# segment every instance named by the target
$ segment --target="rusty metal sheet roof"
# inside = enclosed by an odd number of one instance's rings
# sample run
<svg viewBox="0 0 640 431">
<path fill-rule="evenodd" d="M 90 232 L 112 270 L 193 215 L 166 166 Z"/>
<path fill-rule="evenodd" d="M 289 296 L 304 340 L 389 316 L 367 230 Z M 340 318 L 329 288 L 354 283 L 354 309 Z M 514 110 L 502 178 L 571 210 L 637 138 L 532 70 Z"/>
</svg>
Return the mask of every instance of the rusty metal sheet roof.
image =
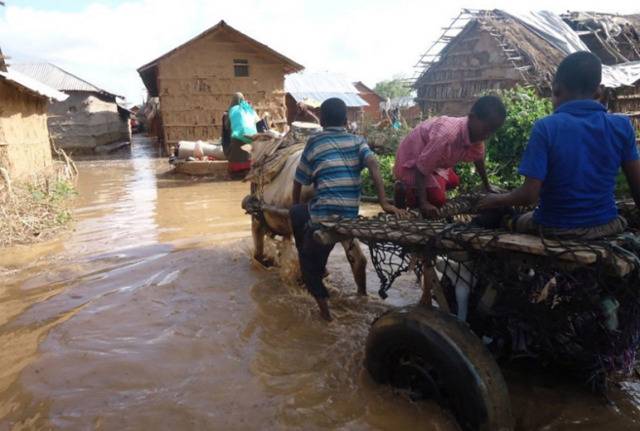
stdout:
<svg viewBox="0 0 640 431">
<path fill-rule="evenodd" d="M 302 72 L 300 73 L 292 74 L 285 77 L 285 91 L 291 95 L 297 102 L 306 101 L 311 101 L 321 103 L 329 98 L 336 97 L 342 99 L 348 107 L 359 107 L 368 106 L 367 102 L 359 96 L 359 92 L 352 82 L 342 75 L 328 72 Z"/>
<path fill-rule="evenodd" d="M 632 86 L 640 81 L 640 61 L 622 63 L 608 66 L 603 64 L 602 77 L 602 82 L 606 87 L 613 88 L 617 88 L 627 86 Z"/>
<path fill-rule="evenodd" d="M 88 82 L 57 66 L 50 63 L 18 63 L 10 65 L 12 69 L 17 71 L 60 91 L 79 91 L 100 93 L 116 97 L 120 96 L 100 88 Z"/>
<path fill-rule="evenodd" d="M 69 96 L 47 85 L 17 71 L 12 66 L 6 71 L 0 71 L 0 76 L 10 82 L 31 92 L 56 101 L 65 101 Z"/>
</svg>

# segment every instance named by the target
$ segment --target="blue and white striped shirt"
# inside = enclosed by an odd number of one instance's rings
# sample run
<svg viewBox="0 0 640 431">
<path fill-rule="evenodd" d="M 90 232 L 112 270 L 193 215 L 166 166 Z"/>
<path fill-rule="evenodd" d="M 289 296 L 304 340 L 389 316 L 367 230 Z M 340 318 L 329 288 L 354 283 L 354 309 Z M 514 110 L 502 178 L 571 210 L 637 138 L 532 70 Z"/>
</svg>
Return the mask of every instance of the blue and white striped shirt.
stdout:
<svg viewBox="0 0 640 431">
<path fill-rule="evenodd" d="M 361 171 L 366 165 L 367 159 L 374 155 L 363 137 L 350 134 L 343 128 L 335 127 L 326 127 L 324 131 L 309 138 L 296 171 L 295 180 L 302 185 L 314 185 L 315 194 L 309 204 L 311 221 L 315 223 L 333 216 L 338 216 L 346 218 L 354 218 L 358 216 L 361 188 Z"/>
</svg>

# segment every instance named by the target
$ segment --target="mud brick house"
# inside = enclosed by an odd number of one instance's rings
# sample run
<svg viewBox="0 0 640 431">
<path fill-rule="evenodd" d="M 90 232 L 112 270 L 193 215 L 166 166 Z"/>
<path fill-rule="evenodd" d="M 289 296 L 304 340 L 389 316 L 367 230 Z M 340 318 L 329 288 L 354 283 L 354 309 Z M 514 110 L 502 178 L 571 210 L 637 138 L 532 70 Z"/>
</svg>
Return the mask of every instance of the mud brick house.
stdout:
<svg viewBox="0 0 640 431">
<path fill-rule="evenodd" d="M 251 102 L 260 116 L 268 111 L 275 126 L 284 126 L 286 122 L 284 79 L 285 75 L 303 70 L 303 66 L 233 28 L 223 21 L 190 40 L 138 69 L 141 78 L 148 91 L 150 98 L 159 97 L 159 111 L 163 138 L 167 149 L 181 140 L 207 140 L 218 138 L 221 133 L 221 118 L 228 107 L 232 96 L 236 92 L 242 92 L 247 100 Z"/>
<path fill-rule="evenodd" d="M 103 89 L 55 65 L 48 63 L 21 63 L 13 64 L 11 68 L 69 96 L 64 102 L 54 101 L 48 106 L 48 124 L 51 135 L 57 146 L 76 154 L 99 152 L 113 144 L 130 142 L 131 136 L 129 120 L 130 112 L 118 103 L 119 96 Z"/>
<path fill-rule="evenodd" d="M 0 168 L 14 180 L 27 180 L 32 176 L 37 176 L 52 165 L 52 160 L 49 131 L 47 125 L 47 113 L 50 100 L 62 103 L 69 96 L 32 79 L 7 66 L 0 50 Z"/>
</svg>

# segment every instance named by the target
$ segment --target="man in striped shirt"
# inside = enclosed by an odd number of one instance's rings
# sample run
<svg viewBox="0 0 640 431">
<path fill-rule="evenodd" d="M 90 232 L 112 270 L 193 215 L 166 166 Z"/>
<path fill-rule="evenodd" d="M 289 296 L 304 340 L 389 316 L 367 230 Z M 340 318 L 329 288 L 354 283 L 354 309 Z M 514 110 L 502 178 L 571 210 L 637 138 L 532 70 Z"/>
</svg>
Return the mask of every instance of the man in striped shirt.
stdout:
<svg viewBox="0 0 640 431">
<path fill-rule="evenodd" d="M 325 101 L 321 106 L 321 123 L 324 131 L 309 138 L 297 169 L 293 187 L 293 206 L 290 211 L 291 222 L 298 251 L 302 276 L 307 288 L 317 301 L 321 315 L 326 320 L 331 320 L 327 301 L 329 294 L 322 281 L 329 255 L 333 247 L 316 242 L 313 235 L 318 223 L 334 216 L 345 218 L 354 218 L 358 216 L 361 190 L 361 172 L 365 167 L 369 169 L 376 188 L 379 201 L 384 211 L 400 215 L 405 213 L 387 202 L 383 183 L 375 154 L 369 148 L 364 138 L 350 134 L 345 129 L 347 121 L 347 108 L 344 102 L 336 97 Z M 315 195 L 308 204 L 300 204 L 302 185 L 314 185 Z"/>
</svg>

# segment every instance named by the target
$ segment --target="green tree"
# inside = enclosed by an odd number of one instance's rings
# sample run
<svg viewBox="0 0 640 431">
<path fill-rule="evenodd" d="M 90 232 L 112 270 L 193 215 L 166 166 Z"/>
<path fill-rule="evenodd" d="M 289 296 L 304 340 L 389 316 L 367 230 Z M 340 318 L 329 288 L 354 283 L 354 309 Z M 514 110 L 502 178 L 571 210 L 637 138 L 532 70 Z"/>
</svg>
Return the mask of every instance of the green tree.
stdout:
<svg viewBox="0 0 640 431">
<path fill-rule="evenodd" d="M 406 85 L 402 77 L 397 76 L 392 79 L 379 82 L 375 85 L 374 90 L 376 93 L 383 97 L 387 97 L 391 99 L 398 97 L 409 96 L 411 93 L 411 88 Z"/>
</svg>

